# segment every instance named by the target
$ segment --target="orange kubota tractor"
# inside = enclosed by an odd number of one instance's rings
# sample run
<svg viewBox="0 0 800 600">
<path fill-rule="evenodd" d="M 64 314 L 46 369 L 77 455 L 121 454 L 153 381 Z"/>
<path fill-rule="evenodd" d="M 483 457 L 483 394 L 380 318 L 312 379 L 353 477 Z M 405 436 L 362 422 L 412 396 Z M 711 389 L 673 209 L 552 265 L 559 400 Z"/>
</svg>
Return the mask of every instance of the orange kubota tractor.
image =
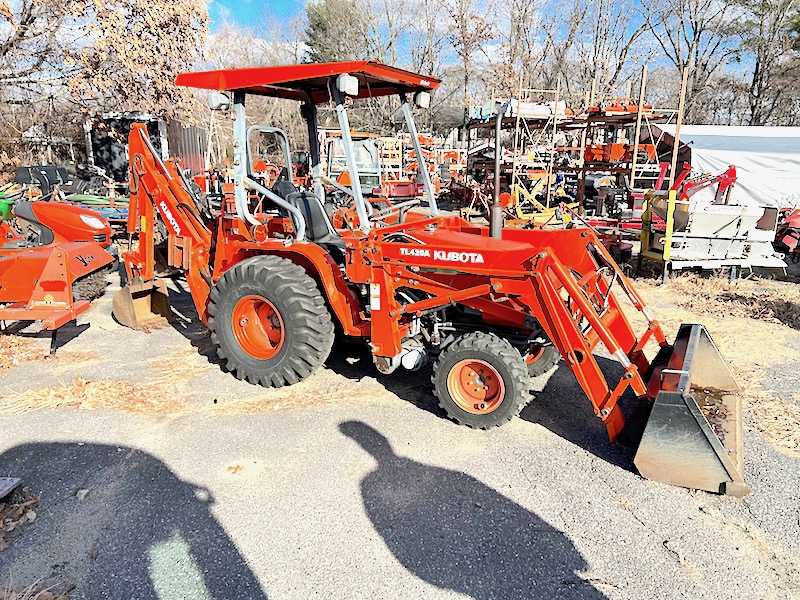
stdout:
<svg viewBox="0 0 800 600">
<path fill-rule="evenodd" d="M 360 181 L 346 109 L 351 100 L 380 96 L 397 96 L 417 155 L 421 155 L 411 104 L 424 109 L 438 80 L 369 61 L 361 61 L 180 74 L 176 84 L 210 90 L 209 106 L 232 113 L 234 134 L 234 181 L 218 215 L 203 214 L 175 163 L 163 164 L 149 142 L 144 125 L 134 125 L 130 135 L 130 235 L 139 235 L 139 247 L 123 256 L 130 282 L 113 301 L 119 321 L 137 328 L 156 315 L 169 313 L 165 283 L 154 278 L 153 228 L 156 211 L 169 231 L 169 263 L 183 270 L 199 316 L 208 326 L 220 357 L 235 377 L 266 386 L 291 385 L 311 375 L 329 356 L 335 333 L 366 341 L 379 372 L 418 368 L 433 359 L 433 391 L 452 420 L 483 429 L 507 423 L 529 399 L 531 374 L 541 374 L 559 354 L 576 377 L 613 441 L 640 419 L 627 419 L 618 401 L 628 388 L 639 398 L 646 422 L 634 462 L 645 477 L 692 488 L 741 496 L 749 491 L 742 477 L 741 421 L 735 380 L 703 326 L 682 325 L 674 344 L 667 343 L 662 328 L 591 229 L 501 230 L 501 237 L 490 237 L 488 229 L 439 212 L 426 170 L 421 172 L 428 205 L 423 209 L 417 199 L 376 211 L 364 198 L 359 185 L 349 188 L 358 217 L 353 228 L 336 230 L 322 206 L 316 105 L 332 103 L 337 113 L 351 182 Z M 268 189 L 252 178 L 250 135 L 267 131 L 282 139 L 285 164 L 291 164 L 287 136 L 275 127 L 246 126 L 245 103 L 251 94 L 299 101 L 308 128 L 313 186 L 301 190 L 285 180 Z M 630 302 L 648 322 L 639 336 L 624 315 L 619 301 Z M 621 377 L 608 380 L 595 353 L 602 349 L 621 365 Z M 652 362 L 645 355 L 645 345 L 652 339 L 661 347 Z"/>
</svg>

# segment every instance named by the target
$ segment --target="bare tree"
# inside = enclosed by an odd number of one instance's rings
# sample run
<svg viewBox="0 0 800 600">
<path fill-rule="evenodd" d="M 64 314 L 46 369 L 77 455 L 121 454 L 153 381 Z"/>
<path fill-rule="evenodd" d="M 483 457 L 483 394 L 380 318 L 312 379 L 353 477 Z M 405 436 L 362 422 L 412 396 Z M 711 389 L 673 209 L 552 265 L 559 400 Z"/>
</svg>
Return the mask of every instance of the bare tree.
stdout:
<svg viewBox="0 0 800 600">
<path fill-rule="evenodd" d="M 513 95 L 519 86 L 520 81 L 534 82 L 541 78 L 543 61 L 546 53 L 542 48 L 541 38 L 545 35 L 542 26 L 543 18 L 540 14 L 544 5 L 541 0 L 510 0 L 499 7 L 499 20 L 497 29 L 503 49 L 502 57 L 493 66 L 495 77 L 494 86 L 497 91 L 504 94 Z"/>
<path fill-rule="evenodd" d="M 709 116 L 705 104 L 708 100 L 710 91 L 709 85 L 715 76 L 720 74 L 723 68 L 741 54 L 741 49 L 737 43 L 733 19 L 734 4 L 729 0 L 654 0 L 644 7 L 644 16 L 652 37 L 667 59 L 676 68 L 676 77 L 681 77 L 684 68 L 689 68 L 685 118 L 687 122 L 708 122 Z"/>
<path fill-rule="evenodd" d="M 795 108 L 794 104 L 800 90 L 797 79 L 800 74 L 800 64 L 792 51 L 795 35 L 792 25 L 800 3 L 796 0 L 742 0 L 741 4 L 746 16 L 742 23 L 742 48 L 752 56 L 752 70 L 746 90 L 749 113 L 747 117 L 749 125 L 786 124 L 790 120 Z"/>
<path fill-rule="evenodd" d="M 648 28 L 647 23 L 637 15 L 635 4 L 629 0 L 600 0 L 589 4 L 586 16 L 582 21 L 584 42 L 580 62 L 584 89 L 588 89 L 592 81 L 596 82 L 598 91 L 610 91 L 615 89 L 634 63 L 646 62 L 641 54 L 636 54 L 637 47 L 642 37 Z"/>
<path fill-rule="evenodd" d="M 23 0 L 14 3 L 13 9 L 7 0 L 0 0 L 0 85 L 7 89 L 12 85 L 28 90 L 58 86 L 77 70 L 76 64 L 64 71 L 64 55 L 61 36 L 63 32 L 63 25 L 69 21 L 70 14 L 63 4 L 55 1 Z"/>
<path fill-rule="evenodd" d="M 407 0 L 368 0 L 367 8 L 369 16 L 367 20 L 371 41 L 370 45 L 376 52 L 374 58 L 393 64 L 404 62 L 406 57 L 402 56 L 401 40 L 407 34 L 410 21 L 412 17 L 409 10 L 411 3 Z"/>
<path fill-rule="evenodd" d="M 307 24 L 305 39 L 307 47 L 307 59 L 311 62 L 325 62 L 361 59 L 375 55 L 377 49 L 374 44 L 374 38 L 370 34 L 370 23 L 372 16 L 365 0 L 311 0 L 306 9 Z"/>
<path fill-rule="evenodd" d="M 410 55 L 410 64 L 414 70 L 434 75 L 441 75 L 443 67 L 443 52 L 448 38 L 449 30 L 446 21 L 448 15 L 444 10 L 442 4 L 436 0 L 411 0 L 409 7 L 416 17 L 409 22 L 408 46 Z"/>
<path fill-rule="evenodd" d="M 476 70 L 475 61 L 476 56 L 480 51 L 485 55 L 485 44 L 495 39 L 494 25 L 487 15 L 491 13 L 491 7 L 484 6 L 480 12 L 475 0 L 450 0 L 444 5 L 450 16 L 450 29 L 449 38 L 460 63 L 463 80 L 463 103 L 465 115 L 471 102 L 470 86 L 472 77 Z"/>
<path fill-rule="evenodd" d="M 543 10 L 551 16 L 542 24 L 546 35 L 545 46 L 545 70 L 542 74 L 543 83 L 549 87 L 554 87 L 556 78 L 560 78 L 566 96 L 577 102 L 594 84 L 599 95 L 610 93 L 626 78 L 630 76 L 633 67 L 644 62 L 648 53 L 642 44 L 642 37 L 648 29 L 647 23 L 638 15 L 632 0 L 572 0 L 571 4 L 564 6 L 554 2 L 549 3 Z"/>
</svg>

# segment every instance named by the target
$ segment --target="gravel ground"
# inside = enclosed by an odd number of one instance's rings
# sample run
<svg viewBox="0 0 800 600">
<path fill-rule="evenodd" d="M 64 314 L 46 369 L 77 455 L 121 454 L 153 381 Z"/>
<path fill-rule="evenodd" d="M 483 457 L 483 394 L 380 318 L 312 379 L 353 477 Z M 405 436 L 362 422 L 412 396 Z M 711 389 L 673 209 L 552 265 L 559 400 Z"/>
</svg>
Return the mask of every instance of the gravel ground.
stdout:
<svg viewBox="0 0 800 600">
<path fill-rule="evenodd" d="M 7 535 L 12 547 L 0 555 L 0 584 L 19 589 L 34 583 L 70 591 L 70 598 L 617 598 L 800 598 L 800 457 L 779 450 L 748 420 L 745 437 L 745 478 L 754 490 L 744 500 L 691 491 L 643 480 L 634 470 L 631 450 L 610 443 L 573 376 L 562 365 L 536 381 L 535 400 L 508 426 L 489 432 L 470 431 L 444 420 L 429 391 L 428 372 L 379 377 L 357 347 L 337 345 L 327 366 L 301 385 L 270 391 L 240 382 L 219 369 L 206 332 L 195 322 L 187 296 L 173 289 L 173 306 L 183 317 L 173 326 L 145 334 L 119 327 L 110 316 L 110 293 L 96 303 L 77 328 L 62 331 L 59 355 L 54 361 L 25 363 L 0 373 L 0 395 L 8 401 L 25 390 L 63 386 L 79 376 L 88 381 L 119 379 L 145 385 L 143 394 L 165 394 L 183 407 L 179 411 L 37 410 L 21 414 L 1 413 L 0 475 L 16 475 L 42 497 L 36 521 Z M 775 356 L 762 387 L 768 393 L 795 403 L 797 332 L 779 323 L 768 323 L 773 342 L 786 349 L 785 356 Z M 712 321 L 710 331 L 730 344 L 752 343 Z M 664 292 L 644 288 L 656 307 L 665 306 Z M 602 361 L 609 374 L 619 372 L 614 362 Z"/>
</svg>

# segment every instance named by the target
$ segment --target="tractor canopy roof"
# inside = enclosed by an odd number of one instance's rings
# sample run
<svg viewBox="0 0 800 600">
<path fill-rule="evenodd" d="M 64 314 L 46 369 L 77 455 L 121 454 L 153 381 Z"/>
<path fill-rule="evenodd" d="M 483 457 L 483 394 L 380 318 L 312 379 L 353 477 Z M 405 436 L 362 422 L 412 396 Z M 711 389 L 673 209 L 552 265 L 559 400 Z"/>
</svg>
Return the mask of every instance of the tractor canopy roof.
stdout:
<svg viewBox="0 0 800 600">
<path fill-rule="evenodd" d="M 352 61 L 350 62 L 318 63 L 187 73 L 178 74 L 176 85 L 220 91 L 243 91 L 247 93 L 303 101 L 309 97 L 316 104 L 327 102 L 330 97 L 330 78 L 346 73 L 359 78 L 359 92 L 356 98 L 364 98 L 432 90 L 438 87 L 440 80 L 373 61 Z"/>
</svg>

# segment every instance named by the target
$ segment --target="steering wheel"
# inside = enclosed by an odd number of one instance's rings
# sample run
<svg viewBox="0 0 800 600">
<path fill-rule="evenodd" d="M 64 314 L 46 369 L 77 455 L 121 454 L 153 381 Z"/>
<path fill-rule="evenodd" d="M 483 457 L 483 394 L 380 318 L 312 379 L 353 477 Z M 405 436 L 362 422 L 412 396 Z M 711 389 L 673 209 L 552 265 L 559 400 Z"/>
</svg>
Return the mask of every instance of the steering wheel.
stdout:
<svg viewBox="0 0 800 600">
<path fill-rule="evenodd" d="M 411 208 L 420 204 L 420 200 L 416 199 L 412 199 L 391 206 L 376 212 L 369 216 L 368 219 L 371 222 L 375 222 L 384 220 L 388 217 L 396 213 L 401 217 L 399 219 L 402 223 L 402 216 Z"/>
</svg>

